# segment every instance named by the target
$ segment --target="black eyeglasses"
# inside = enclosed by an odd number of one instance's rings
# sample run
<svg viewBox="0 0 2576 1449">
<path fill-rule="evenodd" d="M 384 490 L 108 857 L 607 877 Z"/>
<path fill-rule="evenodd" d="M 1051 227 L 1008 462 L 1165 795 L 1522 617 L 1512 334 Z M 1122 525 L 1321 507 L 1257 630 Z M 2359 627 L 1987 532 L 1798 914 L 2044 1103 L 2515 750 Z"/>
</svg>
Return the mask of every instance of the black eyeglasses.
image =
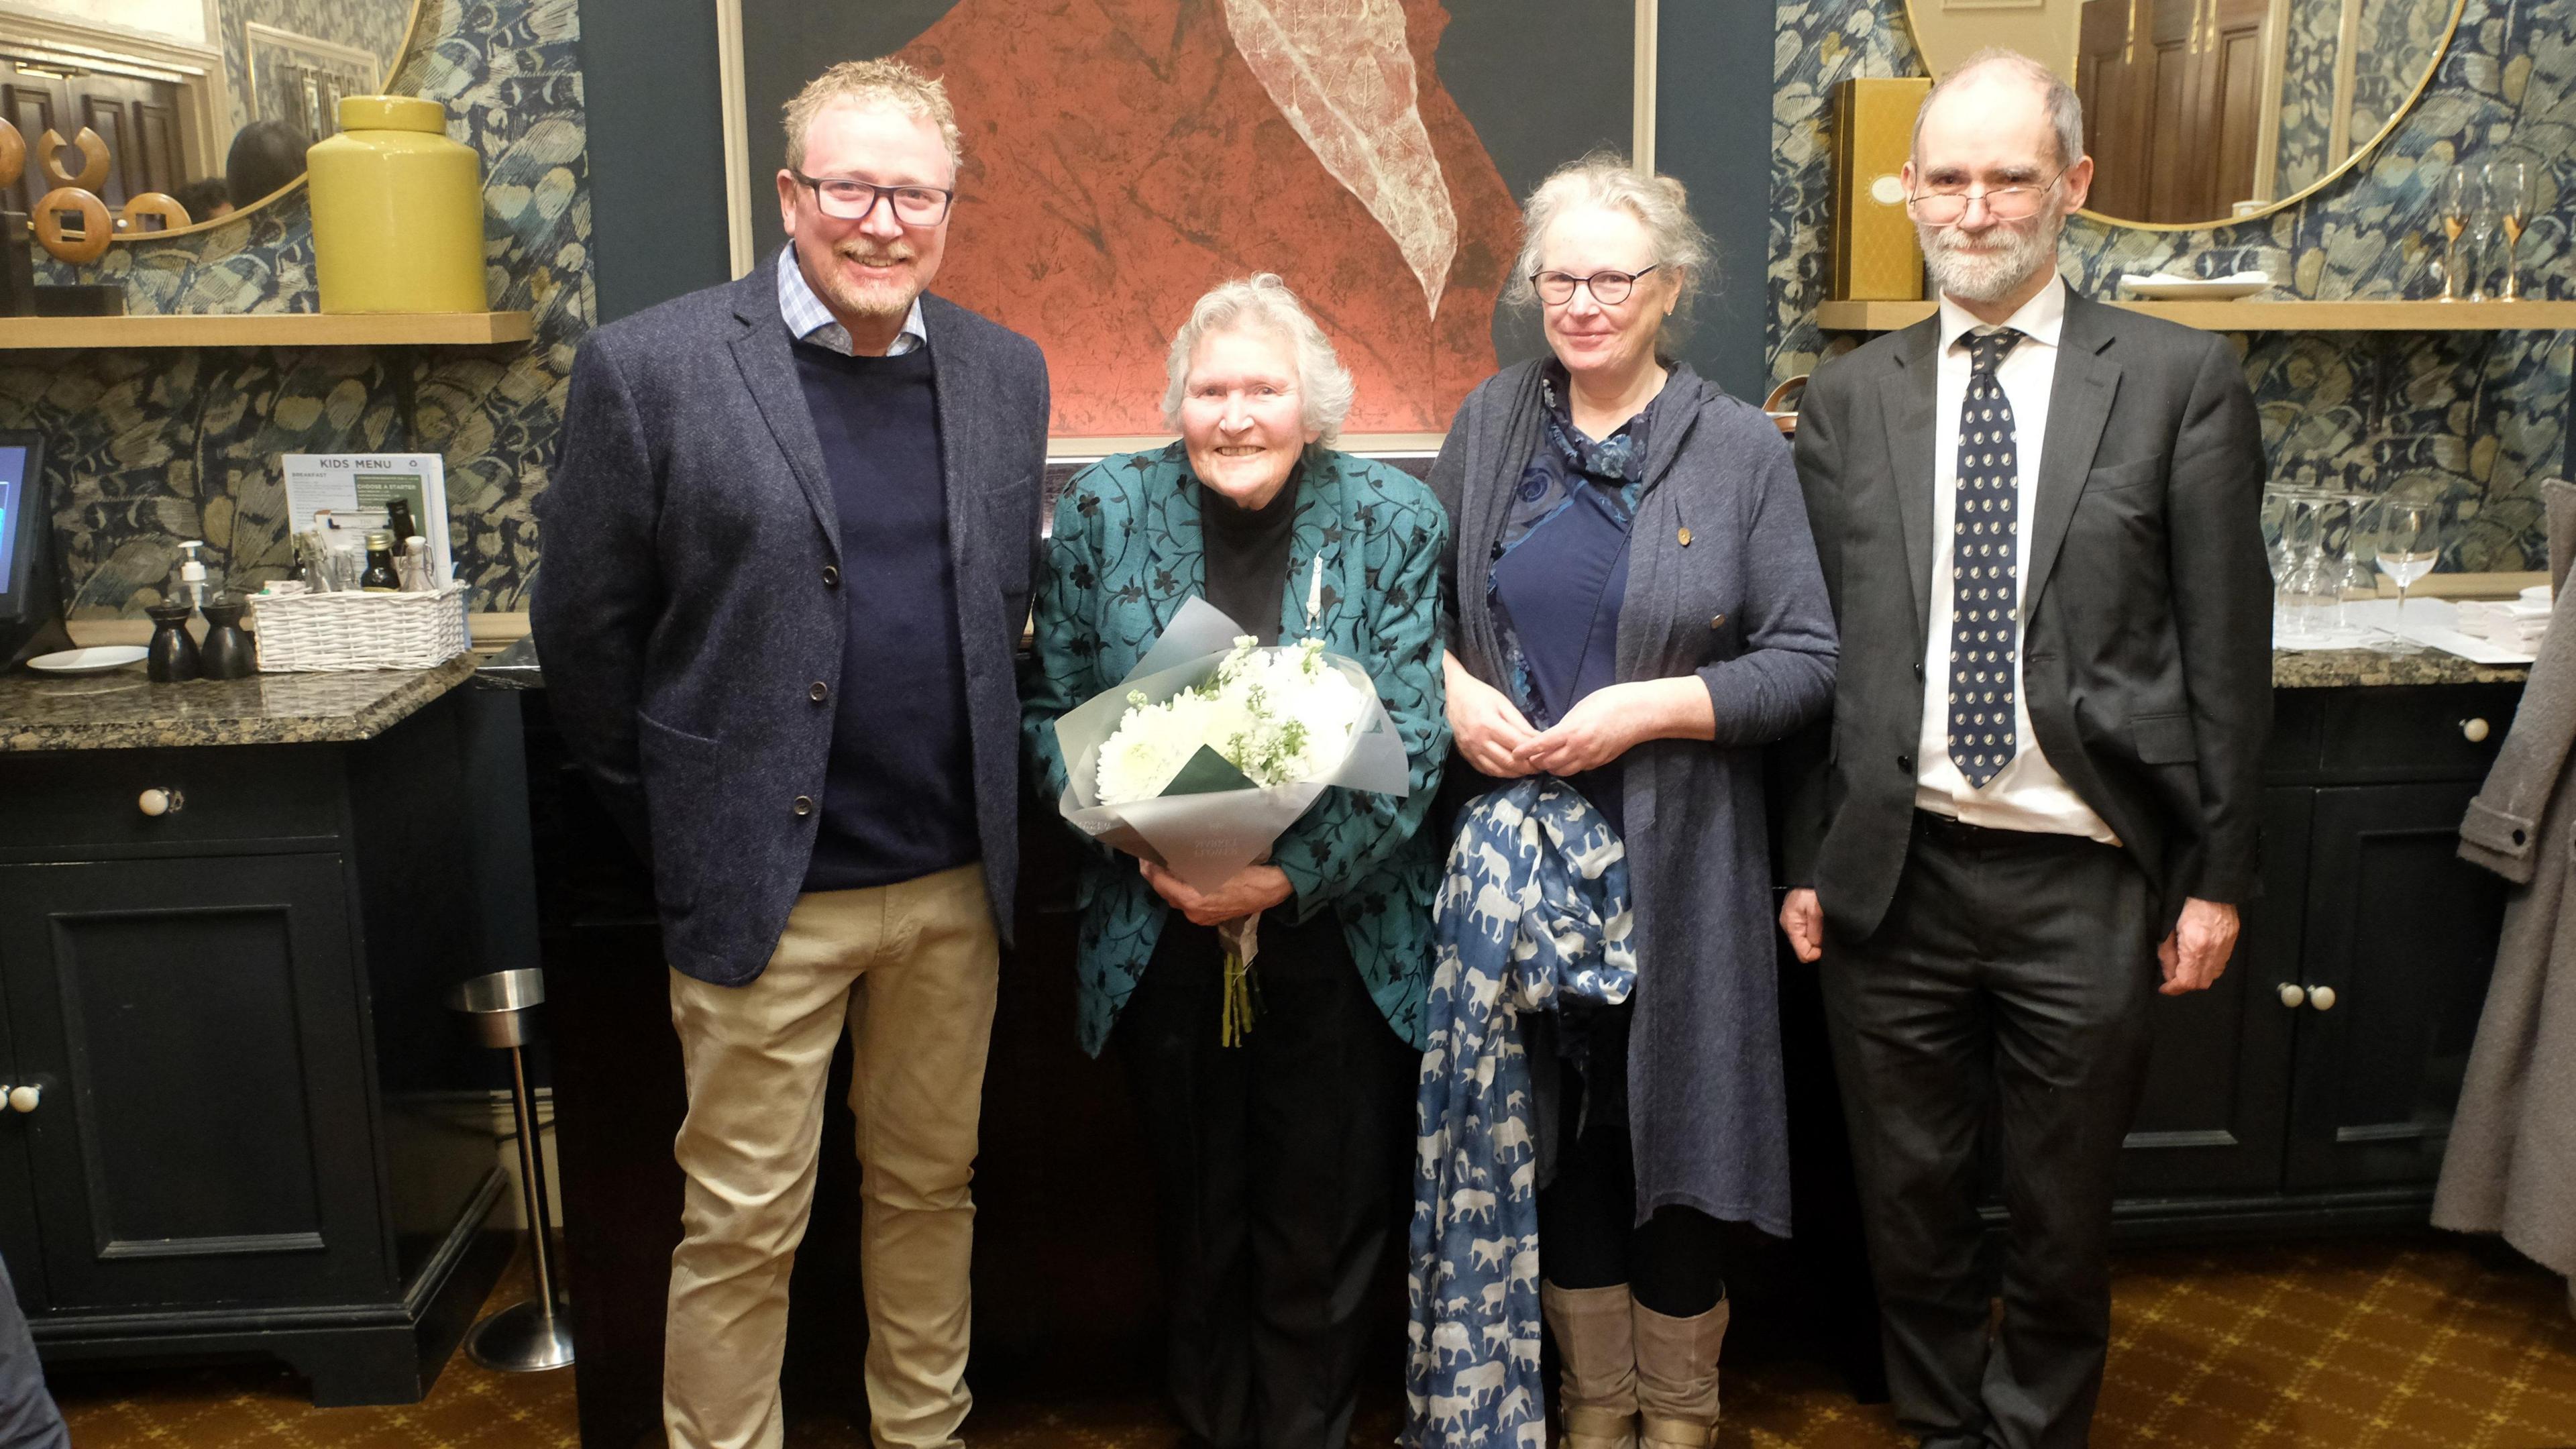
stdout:
<svg viewBox="0 0 2576 1449">
<path fill-rule="evenodd" d="M 1983 199 L 1990 217 L 1999 221 L 2019 221 L 2037 214 L 2046 196 L 2064 174 L 2064 168 L 2044 183 L 2013 185 L 1973 192 L 1964 187 L 1919 192 L 1907 198 L 1907 205 L 1918 221 L 1937 226 L 1953 225 L 1963 218 L 1971 201 Z"/>
<path fill-rule="evenodd" d="M 1549 306 L 1563 305 L 1570 302 L 1578 285 L 1588 288 L 1596 302 L 1605 306 L 1613 306 L 1627 299 L 1638 280 L 1659 268 L 1659 263 L 1635 273 L 1607 270 L 1584 276 L 1577 276 L 1560 271 L 1542 271 L 1532 275 L 1530 281 L 1539 298 Z"/>
<path fill-rule="evenodd" d="M 934 226 L 945 218 L 955 197 L 955 191 L 919 186 L 888 186 L 847 178 L 816 178 L 791 170 L 789 174 L 816 193 L 818 205 L 825 215 L 842 220 L 862 220 L 873 213 L 881 196 L 889 200 L 895 219 L 908 226 Z"/>
</svg>

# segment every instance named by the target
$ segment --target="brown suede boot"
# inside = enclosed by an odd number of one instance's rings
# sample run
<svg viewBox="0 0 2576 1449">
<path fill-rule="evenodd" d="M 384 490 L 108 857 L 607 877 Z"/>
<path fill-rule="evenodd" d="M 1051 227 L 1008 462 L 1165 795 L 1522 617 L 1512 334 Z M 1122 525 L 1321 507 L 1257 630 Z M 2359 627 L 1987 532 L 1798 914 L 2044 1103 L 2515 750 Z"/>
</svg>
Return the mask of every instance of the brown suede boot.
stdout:
<svg viewBox="0 0 2576 1449">
<path fill-rule="evenodd" d="M 1559 1349 L 1562 1369 L 1559 1388 L 1565 1449 L 1637 1449 L 1639 1391 L 1630 1291 L 1625 1285 L 1572 1291 L 1541 1282 L 1542 1312 Z"/>
<path fill-rule="evenodd" d="M 1642 1414 L 1642 1440 L 1647 1449 L 1709 1449 L 1716 1444 L 1720 1414 L 1719 1361 L 1731 1311 L 1731 1301 L 1723 1299 L 1711 1310 L 1691 1318 L 1673 1318 L 1636 1305 L 1632 1327 L 1636 1373 L 1636 1399 Z"/>
</svg>

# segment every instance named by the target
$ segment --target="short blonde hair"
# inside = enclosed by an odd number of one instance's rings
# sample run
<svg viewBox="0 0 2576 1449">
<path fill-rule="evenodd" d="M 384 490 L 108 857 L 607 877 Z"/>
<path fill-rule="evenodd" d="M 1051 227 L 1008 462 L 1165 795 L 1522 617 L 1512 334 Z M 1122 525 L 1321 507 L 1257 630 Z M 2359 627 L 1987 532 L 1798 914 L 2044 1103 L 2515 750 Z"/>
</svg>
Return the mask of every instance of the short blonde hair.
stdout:
<svg viewBox="0 0 2576 1449">
<path fill-rule="evenodd" d="M 1637 172 L 1622 153 L 1604 148 L 1553 171 L 1524 201 L 1521 248 L 1512 274 L 1505 282 L 1504 299 L 1524 307 L 1537 302 L 1531 277 L 1539 268 L 1545 235 L 1553 223 L 1568 212 L 1587 209 L 1622 210 L 1636 218 L 1647 233 L 1655 265 L 1676 271 L 1680 288 L 1673 316 L 1663 324 L 1658 350 L 1668 352 L 1685 335 L 1695 297 L 1712 282 L 1711 241 L 1689 211 L 1685 186 L 1674 177 Z"/>
<path fill-rule="evenodd" d="M 1280 276 L 1262 272 L 1249 278 L 1225 282 L 1201 296 L 1172 342 L 1167 359 L 1167 389 L 1162 403 L 1166 424 L 1178 431 L 1190 364 L 1197 345 L 1209 335 L 1233 331 L 1266 331 L 1288 342 L 1293 350 L 1303 427 L 1318 431 L 1318 442 L 1328 446 L 1336 440 L 1355 397 L 1355 383 L 1324 334 Z"/>
<path fill-rule="evenodd" d="M 806 136 L 816 118 L 830 106 L 844 104 L 861 107 L 884 106 L 937 126 L 953 167 L 962 166 L 962 132 L 941 80 L 924 75 L 899 60 L 883 59 L 837 63 L 812 81 L 783 107 L 787 169 L 802 172 Z"/>
</svg>

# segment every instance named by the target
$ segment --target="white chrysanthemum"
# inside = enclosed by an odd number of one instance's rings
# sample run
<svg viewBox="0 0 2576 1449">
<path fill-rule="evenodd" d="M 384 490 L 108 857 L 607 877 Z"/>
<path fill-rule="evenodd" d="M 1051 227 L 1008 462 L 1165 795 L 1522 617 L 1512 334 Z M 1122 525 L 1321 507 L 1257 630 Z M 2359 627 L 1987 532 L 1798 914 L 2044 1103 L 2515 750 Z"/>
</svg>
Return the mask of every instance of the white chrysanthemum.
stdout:
<svg viewBox="0 0 2576 1449">
<path fill-rule="evenodd" d="M 1097 766 L 1097 794 L 1104 805 L 1156 798 L 1207 739 L 1211 703 L 1194 691 L 1182 691 L 1161 704 L 1145 703 L 1139 694 L 1100 753 Z"/>
</svg>

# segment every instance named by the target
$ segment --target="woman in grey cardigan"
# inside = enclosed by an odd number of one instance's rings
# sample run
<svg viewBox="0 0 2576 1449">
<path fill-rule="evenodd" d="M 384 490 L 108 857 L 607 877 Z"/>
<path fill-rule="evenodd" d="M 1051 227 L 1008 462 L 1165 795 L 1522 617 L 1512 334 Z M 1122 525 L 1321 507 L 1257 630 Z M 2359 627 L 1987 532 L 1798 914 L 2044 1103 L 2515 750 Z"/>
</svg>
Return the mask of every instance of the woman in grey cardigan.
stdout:
<svg viewBox="0 0 2576 1449">
<path fill-rule="evenodd" d="M 1770 420 L 1672 359 L 1673 329 L 1705 271 L 1707 244 L 1676 183 L 1599 154 L 1553 174 L 1528 200 L 1513 293 L 1539 305 L 1551 355 L 1503 369 L 1464 402 L 1431 475 L 1450 514 L 1448 714 L 1461 757 L 1494 781 L 1547 773 L 1574 785 L 1626 841 L 1634 902 L 1638 984 L 1628 1003 L 1554 1021 L 1525 1016 L 1541 1132 L 1539 1222 L 1542 1309 L 1561 1352 L 1568 1442 L 1579 1449 L 1715 1443 L 1719 1351 L 1729 1314 L 1716 1250 L 1721 1219 L 1788 1233 L 1788 1184 L 1762 749 L 1822 715 L 1831 697 L 1836 634 L 1788 449 Z"/>
</svg>

